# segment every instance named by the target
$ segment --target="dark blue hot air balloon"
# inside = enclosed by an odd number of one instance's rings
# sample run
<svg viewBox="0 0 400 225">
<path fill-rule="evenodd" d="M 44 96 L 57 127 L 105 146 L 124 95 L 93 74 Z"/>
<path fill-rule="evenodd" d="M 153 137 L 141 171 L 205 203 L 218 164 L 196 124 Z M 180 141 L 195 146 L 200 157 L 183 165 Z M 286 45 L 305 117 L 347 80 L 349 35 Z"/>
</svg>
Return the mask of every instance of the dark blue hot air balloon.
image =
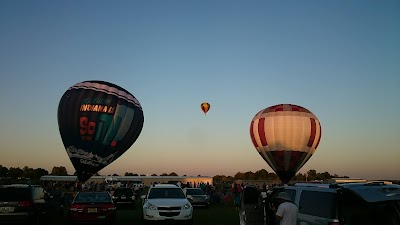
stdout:
<svg viewBox="0 0 400 225">
<path fill-rule="evenodd" d="M 71 86 L 64 94 L 61 99 L 58 108 L 58 122 L 60 134 L 67 153 L 76 171 L 79 182 L 85 182 L 93 175 L 108 165 L 119 157 L 130 148 L 137 139 L 140 134 L 143 127 L 144 119 L 142 107 L 137 99 L 130 93 L 126 90 L 114 84 L 103 81 L 84 81 Z"/>
</svg>

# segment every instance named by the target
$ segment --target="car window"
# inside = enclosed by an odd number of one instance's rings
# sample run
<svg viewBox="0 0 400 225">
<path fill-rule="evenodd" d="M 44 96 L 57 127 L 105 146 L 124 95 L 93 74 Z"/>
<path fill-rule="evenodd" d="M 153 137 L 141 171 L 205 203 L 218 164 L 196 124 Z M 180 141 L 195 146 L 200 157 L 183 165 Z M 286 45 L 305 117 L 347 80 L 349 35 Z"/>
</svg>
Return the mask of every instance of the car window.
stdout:
<svg viewBox="0 0 400 225">
<path fill-rule="evenodd" d="M 81 192 L 76 196 L 75 201 L 76 202 L 107 202 L 111 201 L 111 200 L 110 196 L 106 193 L 95 193 Z"/>
<path fill-rule="evenodd" d="M 126 195 L 124 196 L 132 195 L 133 193 L 132 189 L 125 188 L 123 189 L 117 189 L 115 190 L 114 195 L 119 195 L 117 196 L 122 195 Z"/>
<path fill-rule="evenodd" d="M 316 216 L 326 218 L 336 218 L 336 208 L 337 206 L 336 193 L 332 192 L 325 192 L 309 191 L 303 190 L 301 193 L 299 205 L 299 213 Z"/>
<path fill-rule="evenodd" d="M 186 198 L 183 192 L 180 188 L 152 188 L 150 191 L 148 198 L 150 199 L 163 198 Z"/>
<path fill-rule="evenodd" d="M 30 200 L 30 189 L 28 188 L 22 188 L 9 187 L 5 188 L 0 188 L 0 201 L 19 201 Z"/>
<path fill-rule="evenodd" d="M 291 189 L 286 189 L 284 190 L 289 197 L 292 201 L 293 203 L 295 201 L 295 197 L 296 191 Z"/>
<path fill-rule="evenodd" d="M 351 225 L 355 224 L 372 225 L 378 224 L 391 225 L 396 225 L 400 224 L 400 201 L 391 201 L 377 202 L 369 203 L 350 193 L 344 192 L 341 198 L 341 210 L 340 214 L 342 218 L 345 223 Z"/>
<path fill-rule="evenodd" d="M 187 189 L 187 194 L 190 195 L 204 195 L 204 191 L 201 189 Z"/>
</svg>

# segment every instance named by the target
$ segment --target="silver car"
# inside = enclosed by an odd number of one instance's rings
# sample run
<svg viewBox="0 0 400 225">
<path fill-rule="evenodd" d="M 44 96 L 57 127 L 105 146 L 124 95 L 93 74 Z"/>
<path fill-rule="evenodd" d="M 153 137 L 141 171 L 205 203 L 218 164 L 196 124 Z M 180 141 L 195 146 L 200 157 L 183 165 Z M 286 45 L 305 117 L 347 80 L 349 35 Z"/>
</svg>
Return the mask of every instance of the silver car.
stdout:
<svg viewBox="0 0 400 225">
<path fill-rule="evenodd" d="M 205 193 L 203 189 L 199 188 L 184 188 L 183 190 L 185 194 L 185 196 L 189 199 L 190 203 L 194 206 L 202 206 L 209 207 L 210 201 L 210 196 Z"/>
</svg>

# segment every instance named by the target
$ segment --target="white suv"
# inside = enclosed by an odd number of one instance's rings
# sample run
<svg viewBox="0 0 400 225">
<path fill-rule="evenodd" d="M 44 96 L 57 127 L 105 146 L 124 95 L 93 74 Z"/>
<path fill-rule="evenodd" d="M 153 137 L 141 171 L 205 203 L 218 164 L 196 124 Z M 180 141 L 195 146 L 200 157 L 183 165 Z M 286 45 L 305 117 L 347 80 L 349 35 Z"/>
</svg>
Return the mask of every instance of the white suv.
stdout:
<svg viewBox="0 0 400 225">
<path fill-rule="evenodd" d="M 193 211 L 193 207 L 184 194 L 182 189 L 180 187 L 173 184 L 155 184 L 150 187 L 147 194 L 142 196 L 141 197 L 143 201 L 143 206 L 142 219 L 144 223 L 151 221 L 179 221 L 186 222 L 188 225 L 193 223 L 192 217 Z"/>
<path fill-rule="evenodd" d="M 267 203 L 266 210 L 270 224 L 274 224 L 275 213 L 271 209 L 273 204 L 277 208 L 276 198 L 280 192 L 285 191 L 299 209 L 297 224 L 304 225 L 366 225 L 374 225 L 378 224 L 391 225 L 400 225 L 400 185 L 390 184 L 386 184 L 383 182 L 369 182 L 367 183 L 329 184 L 321 184 L 299 183 L 292 186 L 288 186 L 276 188 L 267 198 Z"/>
</svg>

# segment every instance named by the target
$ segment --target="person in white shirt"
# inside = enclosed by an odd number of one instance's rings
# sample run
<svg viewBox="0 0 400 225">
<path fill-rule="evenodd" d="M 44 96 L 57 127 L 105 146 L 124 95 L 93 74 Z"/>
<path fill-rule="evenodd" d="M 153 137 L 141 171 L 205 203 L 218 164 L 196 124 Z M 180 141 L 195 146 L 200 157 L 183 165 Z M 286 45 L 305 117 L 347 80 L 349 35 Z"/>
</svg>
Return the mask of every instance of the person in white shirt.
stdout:
<svg viewBox="0 0 400 225">
<path fill-rule="evenodd" d="M 280 192 L 276 198 L 280 204 L 279 205 L 275 215 L 276 221 L 280 221 L 280 225 L 297 225 L 298 208 L 291 200 L 285 192 Z"/>
</svg>

